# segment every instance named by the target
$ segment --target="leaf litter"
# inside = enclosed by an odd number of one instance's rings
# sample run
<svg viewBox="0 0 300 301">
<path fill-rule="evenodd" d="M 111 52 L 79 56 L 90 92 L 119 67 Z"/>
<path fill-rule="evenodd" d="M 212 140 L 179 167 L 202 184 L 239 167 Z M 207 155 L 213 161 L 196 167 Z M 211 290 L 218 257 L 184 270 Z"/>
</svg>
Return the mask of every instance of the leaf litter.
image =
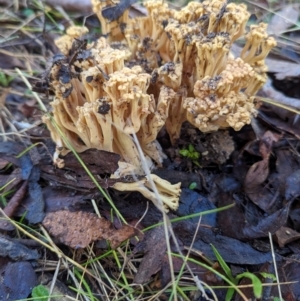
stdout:
<svg viewBox="0 0 300 301">
<path fill-rule="evenodd" d="M 46 214 L 43 223 L 44 227 L 60 242 L 73 248 L 86 248 L 91 243 L 97 240 L 105 239 L 109 241 L 112 248 L 115 249 L 124 241 L 138 234 L 136 229 L 127 225 L 123 225 L 121 229 L 115 229 L 112 223 L 104 218 L 100 218 L 95 214 L 92 213 L 79 211 L 75 212 L 71 212 L 64 210 Z"/>
</svg>

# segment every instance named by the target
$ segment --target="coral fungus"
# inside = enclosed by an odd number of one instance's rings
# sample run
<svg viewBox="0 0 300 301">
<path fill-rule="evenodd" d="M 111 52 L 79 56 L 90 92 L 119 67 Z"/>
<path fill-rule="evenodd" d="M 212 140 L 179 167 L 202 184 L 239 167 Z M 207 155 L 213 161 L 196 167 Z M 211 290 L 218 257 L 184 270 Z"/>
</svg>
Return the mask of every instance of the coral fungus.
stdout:
<svg viewBox="0 0 300 301">
<path fill-rule="evenodd" d="M 230 51 L 233 42 L 244 35 L 246 23 L 250 15 L 245 5 L 229 3 L 224 10 L 224 1 L 214 0 L 200 2 L 191 2 L 185 7 L 178 11 L 171 9 L 162 1 L 148 1 L 144 3 L 148 12 L 147 16 L 130 18 L 127 10 L 115 20 L 105 19 L 102 13 L 103 9 L 116 5 L 115 1 L 110 0 L 102 1 L 92 0 L 93 8 L 101 23 L 102 32 L 105 36 L 87 45 L 86 52 L 74 55 L 71 63 L 64 59 L 61 64 L 53 64 L 50 74 L 50 86 L 55 94 L 52 104 L 54 120 L 77 152 L 81 152 L 89 148 L 95 148 L 120 154 L 122 159 L 120 166 L 114 177 L 121 177 L 129 174 L 144 175 L 141 154 L 150 169 L 161 164 L 165 155 L 156 139 L 158 133 L 165 124 L 173 144 L 179 136 L 182 123 L 188 121 L 203 132 L 208 132 L 230 127 L 237 130 L 250 123 L 256 112 L 253 103 L 254 96 L 266 80 L 264 59 L 275 44 L 275 40 L 267 35 L 265 24 L 253 25 L 245 35 L 246 43 L 239 58 L 234 58 Z M 166 207 L 176 210 L 180 191 L 180 184 L 173 185 L 153 175 L 149 175 L 133 183 L 116 183 L 115 188 L 121 190 L 137 190 L 151 200 L 156 201 L 156 196 L 150 184 L 150 179 L 155 183 L 161 198 Z M 86 32 L 86 28 L 69 28 L 66 35 L 57 40 L 57 45 L 65 56 L 72 55 L 72 42 Z M 44 118 L 58 147 L 55 158 L 70 151 L 46 117 Z M 68 74 L 67 78 L 60 75 L 64 72 Z M 139 145 L 143 153 L 139 153 Z"/>
</svg>

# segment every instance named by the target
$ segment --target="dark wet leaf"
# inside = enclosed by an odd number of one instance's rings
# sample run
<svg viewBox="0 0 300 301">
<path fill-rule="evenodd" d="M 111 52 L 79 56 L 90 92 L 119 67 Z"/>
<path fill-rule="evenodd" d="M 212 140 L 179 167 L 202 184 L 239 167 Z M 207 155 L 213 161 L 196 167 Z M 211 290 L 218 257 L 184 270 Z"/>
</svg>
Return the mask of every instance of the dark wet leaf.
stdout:
<svg viewBox="0 0 300 301">
<path fill-rule="evenodd" d="M 138 220 L 144 215 L 147 210 L 147 213 L 142 220 L 141 223 L 144 227 L 147 227 L 157 223 L 163 218 L 161 213 L 152 202 L 144 198 L 140 193 L 134 192 L 129 195 L 125 195 L 128 197 L 124 197 L 124 194 L 119 194 L 114 191 L 114 203 L 123 216 L 127 221 Z M 103 208 L 109 212 L 111 211 L 110 205 L 106 202 L 102 204 Z"/>
<path fill-rule="evenodd" d="M 31 202 L 27 203 L 26 212 L 26 219 L 31 223 L 35 224 L 41 222 L 44 218 L 45 215 L 44 210 L 45 204 L 43 198 L 42 190 L 38 182 L 38 181 L 40 177 L 40 170 L 38 166 L 34 166 L 30 176 L 28 185 L 29 199 L 30 201 Z"/>
<path fill-rule="evenodd" d="M 81 211 L 75 212 L 70 212 L 66 210 L 62 210 L 56 212 L 48 213 L 43 221 L 43 225 L 50 233 L 53 236 L 60 242 L 73 248 L 85 248 L 92 242 L 103 239 L 109 240 L 113 249 L 117 248 L 122 242 L 136 235 L 138 231 L 134 228 L 124 224 L 123 227 L 119 229 L 115 229 L 112 223 L 104 218 L 100 218 L 95 214 Z"/>
<path fill-rule="evenodd" d="M 231 175 L 225 174 L 221 174 L 221 175 L 215 178 L 210 192 L 209 199 L 213 199 L 213 203 L 217 203 L 218 199 L 218 197 L 220 194 L 228 192 L 233 193 L 239 190 L 241 187 L 240 183 L 238 179 Z"/>
<path fill-rule="evenodd" d="M 196 192 L 189 189 L 184 188 L 181 193 L 180 200 L 180 204 L 178 209 L 175 213 L 179 216 L 186 216 L 192 214 L 214 209 L 216 208 L 208 199 Z M 211 213 L 213 214 L 203 215 L 201 218 L 201 224 L 210 225 L 208 226 L 215 227 L 216 225 L 216 213 Z M 199 220 L 199 216 L 191 219 L 189 220 L 197 224 Z"/>
<path fill-rule="evenodd" d="M 275 197 L 276 192 L 272 191 L 265 185 L 263 185 L 269 175 L 269 159 L 272 149 L 273 143 L 279 140 L 279 135 L 275 134 L 268 130 L 263 136 L 260 142 L 259 147 L 259 151 L 263 159 L 260 161 L 253 164 L 248 171 L 245 179 L 244 184 L 245 191 L 249 199 L 250 199 L 258 206 L 263 210 L 267 212 L 270 210 L 270 204 Z"/>
<path fill-rule="evenodd" d="M 253 239 L 256 238 L 264 237 L 268 237 L 268 233 L 274 234 L 281 226 L 285 225 L 286 222 L 288 218 L 289 212 L 289 210 L 291 203 L 287 203 L 283 208 L 268 216 L 260 220 L 257 225 L 253 226 L 248 226 L 243 229 L 243 233 L 245 238 Z"/>
<path fill-rule="evenodd" d="M 0 299 L 4 301 L 14 301 L 28 298 L 32 290 L 37 284 L 37 280 L 36 275 L 33 268 L 29 262 L 19 261 L 21 262 L 8 263 L 5 269 L 3 277 L 3 281 L 0 285 Z"/>
<path fill-rule="evenodd" d="M 227 210 L 222 211 L 217 213 L 218 228 L 221 229 L 223 234 L 230 237 L 239 239 L 239 238 L 243 237 L 242 230 L 245 225 L 245 215 L 242 207 L 237 204 L 235 206 Z M 234 203 L 235 203 L 235 200 L 232 195 L 233 194 L 224 192 L 219 194 L 218 202 L 218 206 L 221 207 Z"/>
<path fill-rule="evenodd" d="M 65 167 L 62 169 L 57 169 L 52 165 L 44 164 L 40 165 L 42 173 L 42 177 L 50 182 L 54 186 L 61 186 L 71 188 L 80 191 L 89 191 L 96 188 L 95 184 L 87 174 L 85 170 L 77 160 L 73 153 L 70 153 L 64 157 Z M 113 186 L 119 180 L 115 179 L 110 179 L 109 175 L 113 173 L 117 170 L 120 156 L 114 153 L 104 151 L 100 151 L 95 149 L 91 149 L 78 155 L 86 165 L 89 170 L 96 178 L 101 187 L 106 188 Z"/>
<path fill-rule="evenodd" d="M 26 68 L 22 59 L 16 57 L 11 55 L 3 54 L 5 53 L 0 53 L 0 69 L 13 69 L 15 68 L 26 69 Z M 16 50 L 13 48 L 6 47 L 6 51 L 11 51 L 12 53 Z"/>
<path fill-rule="evenodd" d="M 136 0 L 121 0 L 120 3 L 114 6 L 107 7 L 103 9 L 102 10 L 102 16 L 107 19 L 111 21 L 113 21 L 119 19 L 125 11 L 126 10 L 133 4 L 138 1 Z"/>
<path fill-rule="evenodd" d="M 224 284 L 222 280 L 212 272 L 209 271 L 205 268 L 197 264 L 192 262 L 188 262 L 189 267 L 192 269 L 194 275 L 196 276 L 202 281 L 209 285 L 222 285 Z M 165 254 L 162 261 L 160 277 L 161 286 L 159 288 L 164 287 L 171 281 L 171 277 L 170 266 L 168 256 L 169 255 Z M 176 257 L 173 256 L 172 259 L 174 272 L 176 273 L 180 272 L 181 269 L 184 262 L 182 258 Z M 193 259 L 199 261 L 200 263 L 203 259 L 196 255 L 192 251 L 190 254 Z M 184 255 L 186 255 L 185 252 Z M 185 270 L 187 269 L 186 267 Z"/>
<path fill-rule="evenodd" d="M 162 178 L 169 181 L 170 183 L 175 184 L 179 182 L 181 182 L 181 187 L 184 188 L 188 188 L 190 184 L 194 182 L 195 183 L 197 184 L 196 189 L 201 191 L 202 187 L 202 182 L 201 177 L 199 174 L 193 173 L 188 173 L 174 170 L 170 170 L 161 168 L 155 170 L 154 169 L 152 173 L 157 175 Z"/>
<path fill-rule="evenodd" d="M 142 284 L 150 280 L 151 276 L 157 273 L 161 268 L 162 262 L 167 248 L 166 243 L 165 231 L 163 226 L 159 226 L 147 232 L 146 233 L 143 240 L 137 245 L 133 251 L 134 254 L 141 252 L 143 252 L 144 256 L 140 265 L 137 273 L 134 278 L 134 283 Z"/>
<path fill-rule="evenodd" d="M 294 172 L 286 179 L 286 184 L 285 197 L 287 201 L 297 198 L 300 194 L 300 170 L 298 170 Z"/>
<path fill-rule="evenodd" d="M 120 159 L 120 155 L 114 153 L 101 150 L 94 149 L 90 149 L 82 153 L 78 154 L 82 160 L 88 167 L 91 173 L 102 174 L 108 173 L 109 174 L 113 174 L 118 168 L 118 162 Z M 68 169 L 75 170 L 79 170 L 83 169 L 80 163 L 77 159 L 72 152 L 64 156 L 65 168 Z"/>
<path fill-rule="evenodd" d="M 45 203 L 45 212 L 47 213 L 62 210 L 74 211 L 78 211 L 86 202 L 85 200 L 89 200 L 95 198 L 95 194 L 93 195 L 87 195 L 86 193 L 74 192 L 75 191 L 70 189 L 64 188 L 46 187 L 42 189 Z M 25 204 L 26 207 L 26 201 Z"/>
<path fill-rule="evenodd" d="M 294 282 L 287 285 L 280 285 L 283 300 L 291 301 L 295 301 L 299 300 L 300 294 L 300 288 L 299 284 L 300 274 L 300 254 L 294 254 L 289 258 L 277 264 L 277 270 L 279 275 L 279 280 L 283 282 Z M 270 296 L 278 296 L 278 290 L 277 285 L 271 287 Z"/>
<path fill-rule="evenodd" d="M 290 124 L 284 120 L 282 120 L 274 113 L 274 109 L 272 107 L 271 109 L 265 110 L 260 109 L 258 113 L 258 117 L 260 118 L 270 126 L 272 126 L 274 129 L 289 133 L 300 139 L 300 128 L 298 124 L 300 122 L 299 118 L 298 121 L 293 123 L 294 124 Z"/>
<path fill-rule="evenodd" d="M 288 177 L 294 172 L 300 169 L 299 159 L 297 157 L 291 149 L 281 148 L 275 151 L 276 157 L 276 170 L 278 174 L 278 180 L 279 190 L 282 195 L 284 195 L 286 191 L 286 182 Z M 298 140 L 295 142 L 298 143 Z"/>
<path fill-rule="evenodd" d="M 12 259 L 15 260 L 35 260 L 39 258 L 40 257 L 37 251 L 36 250 L 32 250 L 17 242 L 15 242 L 7 237 L 1 236 L 0 237 L 0 256 L 4 257 L 7 256 Z"/>
<path fill-rule="evenodd" d="M 23 180 L 27 180 L 28 179 L 32 169 L 33 165 L 30 158 L 29 154 L 25 154 L 19 158 L 16 158 L 16 155 L 20 154 L 25 148 L 24 146 L 18 143 L 14 142 L 2 142 L 0 145 L 0 156 L 4 159 L 16 165 L 21 168 L 22 176 Z"/>
<path fill-rule="evenodd" d="M 225 262 L 235 264 L 240 264 L 255 265 L 263 263 L 267 261 L 271 260 L 271 253 L 265 253 L 259 252 L 254 249 L 248 244 L 235 239 L 220 235 L 215 233 L 210 229 L 202 228 L 200 227 L 198 232 L 196 238 L 193 248 L 194 248 L 204 253 L 204 255 L 212 260 L 217 260 L 211 248 L 210 244 L 213 244 L 218 251 L 221 255 Z M 183 242 L 185 246 L 189 247 L 192 243 L 193 235 L 196 229 L 195 225 L 189 222 L 180 222 L 175 224 L 173 228 L 177 237 Z"/>
<path fill-rule="evenodd" d="M 297 208 L 292 208 L 290 211 L 290 212 L 289 216 L 293 224 L 293 226 L 294 230 L 299 231 L 300 231 L 300 208 L 299 208 L 295 207 Z"/>
<path fill-rule="evenodd" d="M 84 170 L 74 170 L 58 169 L 52 165 L 40 165 L 41 173 L 41 177 L 46 180 L 50 182 L 52 186 L 60 187 L 60 186 L 69 188 L 78 191 L 82 191 L 89 192 L 93 189 L 97 189 L 94 183 Z M 103 179 L 96 177 L 97 181 L 102 188 L 107 188 L 113 186 L 117 182 L 121 180 L 116 179 L 112 179 L 105 177 Z M 91 171 L 90 167 L 88 167 L 92 174 L 97 175 Z"/>
<path fill-rule="evenodd" d="M 0 158 L 0 170 L 6 167 L 9 163 L 10 162 L 4 159 Z"/>
<path fill-rule="evenodd" d="M 3 192 L 6 192 L 11 190 L 15 188 L 17 185 L 23 181 L 22 173 L 20 168 L 15 168 L 13 172 L 9 175 L 1 175 L 0 173 L 0 187 L 2 187 L 11 181 L 11 183 L 7 185 Z"/>
</svg>

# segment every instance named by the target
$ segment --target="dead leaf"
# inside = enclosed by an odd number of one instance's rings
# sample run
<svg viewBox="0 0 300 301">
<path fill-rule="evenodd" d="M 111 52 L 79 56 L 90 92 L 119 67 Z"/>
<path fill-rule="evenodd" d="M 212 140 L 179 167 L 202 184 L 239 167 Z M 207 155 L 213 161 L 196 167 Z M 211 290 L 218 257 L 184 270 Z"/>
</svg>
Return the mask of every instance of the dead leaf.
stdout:
<svg viewBox="0 0 300 301">
<path fill-rule="evenodd" d="M 43 221 L 43 225 L 50 233 L 53 236 L 60 242 L 73 248 L 85 248 L 92 242 L 103 239 L 109 240 L 113 249 L 117 248 L 122 242 L 136 235 L 138 231 L 134 228 L 127 225 L 123 225 L 123 228 L 116 230 L 111 222 L 103 218 L 99 218 L 96 214 L 81 211 L 75 212 L 70 212 L 66 210 L 62 210 L 56 212 L 48 213 Z"/>
<path fill-rule="evenodd" d="M 37 277 L 35 272 L 32 266 L 29 262 L 22 261 L 18 262 L 9 262 L 5 267 L 4 271 L 2 271 L 2 278 L 0 286 L 0 299 L 7 301 L 23 300 L 27 298 L 31 292 L 33 288 L 37 285 Z"/>
<path fill-rule="evenodd" d="M 22 69 L 26 69 L 26 67 L 23 60 L 17 57 L 13 54 L 17 52 L 15 51 L 17 50 L 12 47 L 7 47 L 6 50 L 2 50 L 0 53 L 0 69 L 4 69 L 2 70 L 8 69 L 12 69 L 17 68 Z"/>
<path fill-rule="evenodd" d="M 297 198 L 300 194 L 300 170 L 296 170 L 296 171 L 292 173 L 289 177 L 286 178 L 286 184 L 285 197 L 287 201 Z"/>
<path fill-rule="evenodd" d="M 83 0 L 79 1 L 75 0 L 47 0 L 46 3 L 51 6 L 58 7 L 62 7 L 64 10 L 69 11 L 76 11 L 82 13 L 91 13 L 92 11 L 91 1 L 89 0 Z"/>
<path fill-rule="evenodd" d="M 300 170 L 300 163 L 298 157 L 295 153 L 291 148 L 285 149 L 287 148 L 279 148 L 281 149 L 277 149 L 274 151 L 276 158 L 276 172 L 277 172 L 279 176 L 277 177 L 279 185 L 278 186 L 280 193 L 280 194 L 284 196 L 287 190 L 287 178 L 294 172 L 298 170 Z M 298 140 L 295 140 L 295 143 L 298 144 Z M 293 141 L 290 141 L 291 145 L 292 145 Z M 291 194 L 294 195 L 294 192 Z M 286 200 L 289 200 L 289 196 L 288 199 Z"/>
<path fill-rule="evenodd" d="M 293 225 L 293 229 L 297 231 L 300 231 L 300 207 L 299 209 L 296 205 L 296 208 L 291 208 L 289 216 L 291 220 Z"/>
<path fill-rule="evenodd" d="M 197 192 L 187 188 L 183 188 L 181 192 L 179 207 L 175 214 L 179 216 L 184 216 L 191 215 L 197 213 L 206 211 L 216 209 L 215 205 L 210 201 L 202 194 L 198 193 Z M 212 213 L 207 215 L 203 215 L 201 218 L 201 224 L 210 225 L 208 226 L 215 227 L 216 225 L 217 215 L 216 213 Z M 189 219 L 196 224 L 199 220 L 199 216 Z"/>
<path fill-rule="evenodd" d="M 299 252 L 298 254 L 294 254 L 288 258 L 284 259 L 277 263 L 278 280 L 286 282 L 290 284 L 280 286 L 282 300 L 291 301 L 295 301 L 299 300 L 300 292 L 300 287 L 299 283 L 300 275 L 300 257 Z M 275 298 L 272 296 L 279 296 L 278 287 L 279 286 L 275 285 L 270 287 L 271 289 L 270 294 L 271 300 Z"/>
<path fill-rule="evenodd" d="M 154 228 L 146 233 L 143 240 L 137 245 L 133 251 L 134 254 L 141 252 L 145 254 L 140 265 L 137 273 L 134 278 L 134 283 L 142 284 L 150 280 L 150 278 L 160 270 L 162 266 L 162 262 L 167 248 L 166 243 L 164 227 L 162 226 Z"/>
<path fill-rule="evenodd" d="M 60 187 L 58 186 L 74 189 L 77 191 L 89 192 L 93 189 L 97 189 L 94 183 L 84 170 L 74 170 L 58 169 L 52 165 L 46 165 L 42 164 L 44 165 L 40 165 L 41 171 L 41 178 L 42 178 L 50 182 L 52 186 Z M 97 181 L 102 188 L 107 188 L 113 186 L 116 182 L 120 181 L 119 179 L 101 178 L 98 176 L 96 176 Z M 96 173 L 92 172 L 93 175 L 96 175 Z M 84 174 L 80 173 L 84 171 Z"/>
<path fill-rule="evenodd" d="M 9 238 L 1 235 L 0 238 L 0 256 L 2 257 L 6 257 L 6 256 L 14 260 L 35 260 L 39 258 L 40 257 L 37 251 L 36 250 L 32 250 L 28 248 L 20 243 L 16 242 Z"/>
<path fill-rule="evenodd" d="M 93 149 L 89 149 L 77 155 L 81 158 L 81 159 L 88 167 L 92 174 L 106 174 L 104 173 L 112 174 L 119 168 L 118 163 L 120 159 L 120 155 L 110 152 L 101 150 Z M 66 169 L 76 170 L 77 172 L 82 170 L 82 173 L 86 173 L 78 160 L 72 152 L 64 156 L 65 168 Z"/>
<path fill-rule="evenodd" d="M 4 159 L 0 158 L 0 169 L 6 168 L 4 167 L 8 165 L 6 164 L 10 164 L 8 163 L 10 162 Z"/>
<path fill-rule="evenodd" d="M 200 227 L 197 233 L 196 238 L 193 245 L 193 248 L 200 251 L 207 257 L 211 260 L 216 260 L 215 255 L 212 250 L 211 245 L 212 243 L 219 252 L 224 260 L 228 263 L 236 264 L 257 265 L 265 262 L 271 260 L 271 253 L 265 253 L 259 252 L 254 249 L 248 244 L 239 240 L 224 236 L 219 234 L 208 228 Z M 185 221 L 181 221 L 174 224 L 173 228 L 176 236 L 185 246 L 190 247 L 193 240 L 193 236 L 196 229 L 196 224 Z"/>
<path fill-rule="evenodd" d="M 285 225 L 289 215 L 289 211 L 291 203 L 287 203 L 283 208 L 270 215 L 266 217 L 261 219 L 256 225 L 250 225 L 243 228 L 243 232 L 244 238 L 251 239 L 266 237 L 268 237 L 268 233 L 274 234 L 281 226 Z"/>
<path fill-rule="evenodd" d="M 275 232 L 274 236 L 275 240 L 279 245 L 282 248 L 287 244 L 299 239 L 300 239 L 300 233 L 290 228 L 282 226 L 280 229 Z"/>
<path fill-rule="evenodd" d="M 21 167 L 23 180 L 27 180 L 29 178 L 33 165 L 28 154 L 24 154 L 22 157 L 18 158 L 15 156 L 21 153 L 25 148 L 22 144 L 14 142 L 3 142 L 1 143 L 0 144 L 0 155 L 3 159 L 8 161 L 19 167 Z"/>
<path fill-rule="evenodd" d="M 262 91 L 266 97 L 270 99 L 279 105 L 281 104 L 295 109 L 300 111 L 300 100 L 297 98 L 289 97 L 283 94 L 282 92 L 278 91 L 274 88 L 270 79 L 269 78 L 263 87 L 262 86 Z M 298 66 L 299 70 L 299 76 L 300 74 L 300 66 Z M 283 110 L 287 113 L 290 113 L 286 110 Z"/>
<path fill-rule="evenodd" d="M 24 102 L 17 105 L 17 109 L 27 118 L 31 117 L 33 113 L 36 109 L 35 105 L 36 101 L 28 100 L 29 101 L 24 101 Z"/>
<path fill-rule="evenodd" d="M 294 136 L 298 139 L 300 139 L 300 120 L 299 115 L 295 116 L 298 118 L 289 118 L 285 120 L 282 120 L 275 111 L 276 111 L 275 106 L 265 106 L 259 110 L 258 115 L 259 119 L 260 119 L 270 127 L 276 130 L 281 132 L 288 133 Z"/>
<path fill-rule="evenodd" d="M 8 183 L 10 182 L 11 183 L 7 185 L 3 191 L 4 192 L 10 191 L 11 190 L 15 188 L 18 184 L 22 182 L 22 173 L 21 168 L 15 168 L 13 172 L 9 175 L 1 175 L 0 173 L 0 187 L 2 187 Z"/>
<path fill-rule="evenodd" d="M 41 163 L 40 167 L 42 172 L 42 178 L 47 180 L 55 186 L 62 186 L 72 188 L 80 191 L 89 191 L 96 188 L 95 184 L 87 174 L 85 170 L 72 152 L 64 156 L 65 167 L 59 170 L 52 165 Z M 96 176 L 97 181 L 101 187 L 106 188 L 110 187 L 120 180 L 116 179 L 110 179 L 106 174 L 113 174 L 118 168 L 119 155 L 114 153 L 95 149 L 90 149 L 78 155 L 88 168 L 91 173 Z"/>
<path fill-rule="evenodd" d="M 43 189 L 43 193 L 45 204 L 45 212 L 48 213 L 57 211 L 62 210 L 75 211 L 79 211 L 80 209 L 86 202 L 85 200 L 89 200 L 96 197 L 95 195 L 78 192 L 74 195 L 74 190 L 65 188 L 57 188 L 48 186 Z M 24 204 L 26 207 L 26 199 Z M 21 212 L 17 212 L 20 214 Z"/>
<path fill-rule="evenodd" d="M 278 12 L 275 13 L 271 19 L 268 25 L 268 32 L 269 34 L 273 34 L 277 36 L 281 35 L 285 30 L 294 25 L 296 25 L 297 22 L 299 17 L 299 10 L 295 5 L 289 4 L 291 5 L 284 5 L 282 9 Z"/>
<path fill-rule="evenodd" d="M 224 284 L 222 280 L 212 272 L 197 264 L 193 262 L 188 262 L 189 267 L 193 272 L 194 276 L 196 276 L 208 285 L 220 285 Z M 156 288 L 160 289 L 168 284 L 172 280 L 170 268 L 169 259 L 166 253 L 163 258 L 161 271 L 160 276 L 160 286 Z M 172 256 L 173 267 L 173 271 L 176 273 L 180 272 L 181 269 L 184 262 L 182 258 Z M 190 253 L 190 257 L 200 262 L 204 260 L 192 249 Z M 186 255 L 186 252 L 183 253 Z"/>
<path fill-rule="evenodd" d="M 280 135 L 270 132 L 272 131 L 267 131 L 262 138 L 259 145 L 259 151 L 263 159 L 260 161 L 253 164 L 248 171 L 244 183 L 244 188 L 246 193 L 250 200 L 266 212 L 270 209 L 270 203 L 276 195 L 272 193 L 269 193 L 269 189 L 263 185 L 269 175 L 269 159 L 271 152 L 273 143 L 279 140 Z"/>
</svg>

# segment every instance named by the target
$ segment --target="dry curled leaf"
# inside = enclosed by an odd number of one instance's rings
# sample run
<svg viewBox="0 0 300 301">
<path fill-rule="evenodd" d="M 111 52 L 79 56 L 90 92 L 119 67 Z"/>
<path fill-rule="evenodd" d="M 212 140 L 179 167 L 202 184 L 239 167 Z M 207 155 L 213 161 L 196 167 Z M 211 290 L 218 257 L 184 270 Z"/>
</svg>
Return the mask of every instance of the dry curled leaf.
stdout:
<svg viewBox="0 0 300 301">
<path fill-rule="evenodd" d="M 270 208 L 271 200 L 274 196 L 265 193 L 269 192 L 267 188 L 265 190 L 263 184 L 267 179 L 269 175 L 269 158 L 271 154 L 272 148 L 274 143 L 278 141 L 280 137 L 279 135 L 270 131 L 267 131 L 262 138 L 259 145 L 259 151 L 262 157 L 262 160 L 255 163 L 250 167 L 245 178 L 244 184 L 244 188 L 247 195 L 255 204 L 265 211 L 268 211 Z"/>
<path fill-rule="evenodd" d="M 283 226 L 275 232 L 274 237 L 275 241 L 277 241 L 277 242 L 282 249 L 286 244 L 287 244 L 300 239 L 300 233 L 288 227 Z"/>
<path fill-rule="evenodd" d="M 53 236 L 60 242 L 73 248 L 85 248 L 92 242 L 97 240 L 106 239 L 110 241 L 111 246 L 113 249 L 119 246 L 124 241 L 138 234 L 135 228 L 125 225 L 120 229 L 115 229 L 112 223 L 104 218 L 100 218 L 95 214 L 81 211 L 75 212 L 70 212 L 66 210 L 62 210 L 56 212 L 48 213 L 43 221 L 43 225 L 50 233 Z"/>
</svg>

